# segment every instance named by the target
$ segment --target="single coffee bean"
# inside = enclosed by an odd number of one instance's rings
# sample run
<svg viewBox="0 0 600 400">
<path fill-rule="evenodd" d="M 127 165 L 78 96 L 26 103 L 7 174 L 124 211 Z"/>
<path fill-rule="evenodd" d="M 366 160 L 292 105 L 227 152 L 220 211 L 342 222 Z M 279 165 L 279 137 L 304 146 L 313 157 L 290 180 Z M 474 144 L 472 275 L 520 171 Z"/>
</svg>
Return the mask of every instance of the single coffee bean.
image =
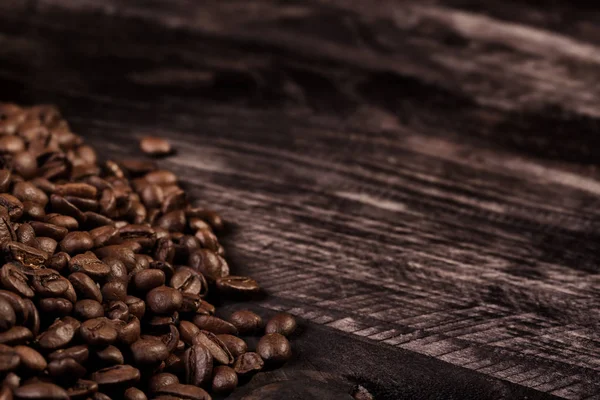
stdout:
<svg viewBox="0 0 600 400">
<path fill-rule="evenodd" d="M 1 169 L 0 172 L 0 192 L 7 192 L 9 188 L 11 181 L 12 174 L 11 174 L 10 170 L 5 169 Z"/>
<path fill-rule="evenodd" d="M 237 358 L 234 364 L 234 369 L 237 374 L 242 376 L 247 375 L 252 375 L 257 372 L 261 370 L 264 366 L 264 362 L 261 357 L 257 353 L 253 352 L 246 352 Z"/>
<path fill-rule="evenodd" d="M 83 321 L 90 319 L 100 318 L 104 316 L 104 309 L 101 303 L 95 300 L 89 299 L 84 299 L 76 302 L 74 308 L 74 315 L 79 318 Z"/>
<path fill-rule="evenodd" d="M 57 317 L 60 317 L 68 315 L 72 312 L 73 308 L 73 303 L 66 299 L 62 298 L 44 298 L 40 300 L 39 305 L 39 309 L 43 315 L 49 315 Z"/>
<path fill-rule="evenodd" d="M 155 156 L 162 156 L 170 154 L 172 150 L 170 143 L 166 140 L 158 137 L 152 137 L 148 136 L 150 137 L 145 137 L 140 140 L 140 147 L 143 152 L 148 155 Z"/>
<path fill-rule="evenodd" d="M 30 224 L 34 230 L 37 236 L 50 237 L 58 241 L 62 240 L 68 233 L 68 229 L 62 226 L 55 225 L 50 223 L 37 221 L 31 221 Z"/>
<path fill-rule="evenodd" d="M 164 286 L 165 282 L 165 276 L 164 272 L 158 269 L 147 269 L 138 271 L 134 274 L 132 282 L 134 287 L 136 291 L 142 293 L 146 293 L 155 288 L 160 286 Z"/>
<path fill-rule="evenodd" d="M 27 317 L 24 322 L 24 326 L 28 328 L 32 332 L 33 336 L 37 336 L 39 332 L 40 328 L 40 319 L 38 310 L 34 303 L 29 299 L 24 299 L 24 303 L 27 310 Z"/>
<path fill-rule="evenodd" d="M 201 300 L 199 306 L 200 307 L 196 310 L 196 314 L 201 315 L 213 315 L 215 312 L 215 306 L 203 300 Z"/>
<path fill-rule="evenodd" d="M 148 388 L 151 393 L 155 393 L 162 388 L 170 385 L 179 383 L 177 376 L 169 373 L 159 373 L 152 376 L 148 383 Z"/>
<path fill-rule="evenodd" d="M 171 279 L 169 285 L 174 288 L 184 293 L 198 295 L 202 297 L 206 295 L 208 290 L 208 286 L 205 279 L 201 274 L 190 268 L 186 267 L 179 267 Z"/>
<path fill-rule="evenodd" d="M 139 319 L 132 315 L 131 314 L 128 321 L 116 320 L 112 321 L 114 326 L 117 331 L 118 337 L 117 336 L 118 343 L 125 345 L 130 345 L 137 341 L 140 337 L 141 333 L 141 325 Z"/>
<path fill-rule="evenodd" d="M 278 333 L 285 336 L 290 336 L 296 329 L 297 325 L 296 321 L 294 317 L 287 313 L 278 313 L 270 319 L 267 323 L 265 327 L 265 333 L 269 334 L 272 333 Z"/>
<path fill-rule="evenodd" d="M 16 221 L 20 219 L 23 214 L 23 210 L 24 208 L 23 204 L 19 199 L 14 196 L 7 193 L 2 193 L 0 196 L 0 206 L 5 207 L 8 211 L 9 216 L 12 221 Z"/>
<path fill-rule="evenodd" d="M 85 211 L 84 214 L 86 218 L 85 225 L 88 229 L 101 227 L 106 226 L 113 226 L 113 220 L 107 217 L 96 212 L 90 211 Z M 101 245 L 96 244 L 95 240 L 95 246 L 100 247 Z"/>
<path fill-rule="evenodd" d="M 197 312 L 200 307 L 202 300 L 199 295 L 190 294 L 186 293 L 182 293 L 183 297 L 183 301 L 182 306 L 180 310 L 181 313 L 185 313 L 192 314 Z"/>
<path fill-rule="evenodd" d="M 175 246 L 173 242 L 170 238 L 164 237 L 157 240 L 155 248 L 154 257 L 157 261 L 161 261 L 171 263 L 174 261 L 176 250 Z"/>
<path fill-rule="evenodd" d="M 149 184 L 143 188 L 140 194 L 141 199 L 144 205 L 149 208 L 159 208 L 162 203 L 164 199 L 164 193 L 161 187 L 158 185 Z"/>
<path fill-rule="evenodd" d="M 105 225 L 94 229 L 89 232 L 90 235 L 93 241 L 94 247 L 102 247 L 107 245 L 114 244 L 119 241 L 119 230 L 112 225 Z"/>
<path fill-rule="evenodd" d="M 165 193 L 166 198 L 165 199 L 161 206 L 161 211 L 164 215 L 172 211 L 183 209 L 187 206 L 187 197 L 186 193 L 182 190 L 177 188 L 168 195 Z"/>
<path fill-rule="evenodd" d="M 30 246 L 35 247 L 36 243 L 36 235 L 33 229 L 30 224 L 26 223 L 21 223 L 15 231 L 17 238 L 18 242 Z"/>
<path fill-rule="evenodd" d="M 127 306 L 130 314 L 136 317 L 141 320 L 144 317 L 146 305 L 143 300 L 133 296 L 127 296 L 124 300 L 124 302 Z"/>
<path fill-rule="evenodd" d="M 215 252 L 218 252 L 220 245 L 217 238 L 212 230 L 206 229 L 201 229 L 196 231 L 195 236 L 200 242 L 201 247 Z"/>
<path fill-rule="evenodd" d="M 22 386 L 14 390 L 15 399 L 24 400 L 68 400 L 69 397 L 66 391 L 61 387 L 51 383 L 40 382 L 38 383 L 33 383 Z"/>
<path fill-rule="evenodd" d="M 193 323 L 202 330 L 206 330 L 215 334 L 228 334 L 237 335 L 238 333 L 237 328 L 232 324 L 226 321 L 219 318 L 213 316 L 201 315 L 196 315 L 193 319 Z"/>
<path fill-rule="evenodd" d="M 124 400 L 147 400 L 147 397 L 143 391 L 134 387 L 130 387 L 132 388 L 127 389 L 124 394 Z"/>
<path fill-rule="evenodd" d="M 20 386 L 21 378 L 13 372 L 9 372 L 4 378 L 1 383 L 2 387 L 8 388 L 12 391 Z"/>
<path fill-rule="evenodd" d="M 9 303 L 11 308 L 15 314 L 15 323 L 23 323 L 28 317 L 28 309 L 24 300 L 18 295 L 12 292 L 5 290 L 0 290 L 0 299 L 1 299 Z M 7 322 L 0 321 L 0 325 L 5 324 Z M 0 315 L 4 315 L 4 312 L 0 311 Z M 10 321 L 10 315 L 7 316 Z M 11 312 L 7 310 L 8 314 Z M 10 322 L 8 324 L 10 325 Z"/>
<path fill-rule="evenodd" d="M 44 217 L 44 222 L 55 225 L 65 228 L 70 231 L 78 229 L 79 225 L 78 220 L 70 216 L 54 213 L 50 214 L 47 214 L 45 218 Z"/>
<path fill-rule="evenodd" d="M 33 339 L 33 334 L 28 328 L 20 326 L 14 326 L 8 330 L 0 333 L 0 344 L 9 345 L 15 345 L 24 344 Z"/>
<path fill-rule="evenodd" d="M 14 309 L 11 303 L 1 296 L 0 297 L 0 331 L 6 331 L 12 328 L 15 324 L 17 320 L 16 314 Z"/>
<path fill-rule="evenodd" d="M 76 231 L 72 232 L 69 232 L 60 243 L 60 247 L 61 251 L 65 252 L 71 255 L 85 252 L 92 249 L 94 246 L 94 240 L 88 232 Z"/>
<path fill-rule="evenodd" d="M 201 386 L 206 383 L 209 382 L 212 376 L 213 362 L 212 356 L 207 348 L 201 344 L 192 345 L 184 354 L 183 359 L 185 367 L 185 382 L 192 385 Z"/>
<path fill-rule="evenodd" d="M 54 360 L 48 363 L 48 374 L 56 381 L 66 385 L 71 385 L 84 376 L 87 372 L 85 368 L 72 358 L 64 358 L 59 360 Z"/>
<path fill-rule="evenodd" d="M 62 272 L 68 267 L 68 263 L 70 259 L 70 256 L 66 253 L 62 252 L 58 252 L 51 256 L 48 262 L 48 267 L 57 271 Z"/>
<path fill-rule="evenodd" d="M 117 259 L 108 257 L 110 258 L 103 258 L 102 260 L 105 264 L 109 266 L 110 272 L 106 278 L 107 282 L 119 281 L 123 282 L 127 282 L 129 278 L 127 269 L 123 263 L 123 262 Z"/>
<path fill-rule="evenodd" d="M 64 196 L 65 199 L 74 205 L 83 212 L 86 217 L 85 222 L 86 227 L 87 225 L 87 216 L 86 212 L 94 212 L 98 210 L 99 204 L 97 200 L 93 199 L 78 197 L 72 196 L 66 195 L 68 196 Z"/>
<path fill-rule="evenodd" d="M 53 211 L 75 218 L 79 223 L 85 222 L 86 218 L 83 212 L 77 207 L 72 203 L 63 197 L 58 195 L 52 194 L 50 197 L 50 202 Z"/>
<path fill-rule="evenodd" d="M 50 261 L 54 254 L 58 245 L 57 241 L 49 237 L 37 237 L 34 242 L 33 247 L 34 247 L 47 253 Z"/>
<path fill-rule="evenodd" d="M 74 272 L 68 276 L 68 280 L 70 281 L 74 288 L 77 294 L 78 298 L 83 299 L 95 300 L 97 302 L 101 303 L 103 299 L 100 289 L 94 281 L 89 276 L 82 272 Z"/>
<path fill-rule="evenodd" d="M 156 235 L 153 228 L 146 225 L 138 224 L 129 224 L 119 229 L 119 234 L 122 239 L 126 241 L 129 240 L 135 241 L 140 244 L 142 248 L 147 249 L 153 247 L 156 241 Z"/>
<path fill-rule="evenodd" d="M 51 361 L 57 360 L 61 360 L 66 358 L 70 358 L 83 365 L 88 360 L 89 354 L 89 348 L 85 345 L 78 345 L 71 347 L 57 350 L 53 352 L 48 355 L 48 359 Z"/>
<path fill-rule="evenodd" d="M 259 341 L 257 347 L 257 352 L 267 364 L 276 365 L 282 364 L 290 359 L 292 355 L 291 347 L 289 341 L 282 335 L 278 333 L 270 333 L 262 337 Z"/>
<path fill-rule="evenodd" d="M 58 320 L 49 327 L 49 328 L 38 336 L 37 341 L 40 348 L 46 350 L 54 350 L 66 347 L 73 339 L 75 335 L 75 326 L 62 320 Z"/>
<path fill-rule="evenodd" d="M 120 165 L 124 168 L 133 176 L 138 176 L 143 175 L 149 172 L 156 170 L 157 168 L 156 164 L 152 161 L 132 159 L 129 159 L 120 161 Z"/>
<path fill-rule="evenodd" d="M 22 202 L 30 201 L 45 207 L 49 200 L 46 193 L 33 184 L 29 182 L 19 182 L 14 185 L 12 193 L 17 198 Z"/>
<path fill-rule="evenodd" d="M 103 368 L 112 366 L 117 365 L 121 365 L 125 363 L 124 357 L 122 353 L 117 347 L 111 345 L 95 352 L 93 359 L 93 365 L 97 368 Z"/>
<path fill-rule="evenodd" d="M 88 399 L 96 393 L 98 389 L 98 385 L 95 381 L 79 379 L 77 382 L 67 389 L 67 393 L 70 400 L 83 400 Z"/>
<path fill-rule="evenodd" d="M 237 294 L 248 295 L 260 292 L 260 288 L 258 284 L 254 279 L 246 277 L 240 276 L 231 276 L 218 278 L 216 281 L 216 285 L 218 289 L 221 293 L 233 294 Z"/>
<path fill-rule="evenodd" d="M 115 365 L 117 366 L 108 367 L 97 371 L 91 374 L 91 379 L 98 383 L 100 390 L 110 389 L 117 387 L 130 387 L 140 380 L 140 371 L 130 365 Z"/>
<path fill-rule="evenodd" d="M 171 325 L 178 325 L 180 321 L 178 312 L 174 312 L 173 314 L 169 315 L 155 315 L 146 321 L 148 326 L 152 328 L 153 331 L 164 332 L 168 330 Z"/>
<path fill-rule="evenodd" d="M 135 268 L 136 264 L 135 253 L 130 247 L 122 245 L 110 245 L 108 246 L 102 247 L 95 250 L 96 255 L 102 259 L 107 258 L 114 258 L 119 260 L 126 266 L 128 273 Z"/>
<path fill-rule="evenodd" d="M 17 237 L 16 233 L 13 228 L 7 212 L 5 208 L 0 206 L 0 246 L 3 246 L 12 241 L 16 241 Z"/>
<path fill-rule="evenodd" d="M 212 229 L 216 232 L 223 231 L 225 227 L 225 223 L 222 217 L 216 212 L 212 210 L 199 208 L 189 208 L 186 212 L 186 218 L 198 218 L 204 221 L 209 224 Z"/>
<path fill-rule="evenodd" d="M 167 229 L 171 232 L 179 232 L 184 230 L 186 225 L 186 221 L 185 214 L 183 210 L 175 210 L 163 215 L 156 221 L 156 225 L 161 228 Z"/>
<path fill-rule="evenodd" d="M 148 173 L 144 176 L 146 182 L 153 184 L 163 185 L 176 184 L 177 182 L 177 176 L 173 173 L 169 171 L 165 170 L 156 170 Z"/>
<path fill-rule="evenodd" d="M 27 267 L 35 268 L 39 268 L 45 265 L 49 258 L 47 253 L 30 246 L 17 242 L 8 242 L 3 247 L 3 251 L 7 259 L 15 261 L 20 263 Z"/>
<path fill-rule="evenodd" d="M 18 136 L 12 136 L 2 135 L 0 138 L 0 153 L 8 153 L 13 154 L 21 152 L 25 149 L 25 143 L 23 139 Z"/>
<path fill-rule="evenodd" d="M 169 352 L 165 344 L 161 341 L 157 339 L 140 339 L 131 345 L 131 353 L 136 364 L 146 366 L 151 365 L 155 365 L 163 361 L 169 356 Z"/>
<path fill-rule="evenodd" d="M 232 392 L 237 386 L 238 382 L 238 378 L 236 372 L 231 367 L 225 366 L 218 366 L 214 368 L 211 388 L 213 393 L 220 394 L 228 394 Z"/>
<path fill-rule="evenodd" d="M 57 271 L 50 269 L 39 269 L 32 271 L 31 282 L 31 286 L 36 294 L 43 297 L 62 297 L 63 293 L 65 293 L 69 287 L 69 281 L 58 273 Z"/>
<path fill-rule="evenodd" d="M 35 220 L 30 222 L 41 221 L 45 218 L 46 213 L 44 207 L 36 203 L 30 201 L 26 201 L 22 203 L 24 207 L 23 211 L 24 213 L 24 218 Z"/>
<path fill-rule="evenodd" d="M 89 184 L 85 183 L 67 183 L 60 185 L 56 185 L 54 192 L 56 195 L 63 196 L 71 196 L 91 199 L 95 199 L 97 195 L 97 188 Z"/>
<path fill-rule="evenodd" d="M 195 344 L 200 344 L 207 348 L 212 356 L 214 361 L 226 365 L 233 364 L 234 358 L 230 352 L 225 344 L 212 333 L 207 331 L 201 331 L 193 338 L 192 343 Z"/>
<path fill-rule="evenodd" d="M 258 332 L 262 328 L 263 322 L 261 317 L 255 313 L 251 311 L 247 310 L 240 310 L 235 312 L 230 316 L 229 321 L 236 327 L 240 334 L 245 335 L 253 334 Z"/>
<path fill-rule="evenodd" d="M 156 314 L 170 314 L 180 309 L 183 302 L 183 296 L 178 290 L 165 286 L 160 286 L 153 289 L 146 295 L 146 304 L 151 311 Z"/>
<path fill-rule="evenodd" d="M 5 289 L 22 296 L 31 298 L 34 296 L 34 292 L 29 285 L 27 277 L 23 272 L 23 268 L 17 264 L 11 263 L 7 263 L 0 269 L 0 281 Z"/>
<path fill-rule="evenodd" d="M 69 262 L 69 268 L 71 272 L 82 272 L 94 279 L 100 280 L 106 277 L 111 272 L 110 267 L 98 259 L 94 253 L 88 251 L 83 254 L 79 254 L 73 257 Z"/>
<path fill-rule="evenodd" d="M 246 342 L 242 339 L 236 336 L 227 334 L 220 334 L 215 336 L 223 343 L 234 358 L 235 360 L 242 354 L 247 353 L 247 346 Z"/>
<path fill-rule="evenodd" d="M 16 370 L 21 362 L 19 353 L 12 347 L 8 346 L 9 345 L 0 344 L 0 373 L 5 373 L 11 371 Z"/>
<path fill-rule="evenodd" d="M 190 254 L 188 265 L 195 270 L 203 274 L 209 281 L 214 282 L 219 278 L 224 277 L 229 275 L 229 268 L 225 260 L 220 256 L 214 252 L 207 249 L 199 249 Z"/>
<path fill-rule="evenodd" d="M 117 331 L 113 325 L 108 319 L 102 317 L 100 318 L 91 319 L 82 323 L 80 329 L 80 336 L 85 343 L 95 346 L 106 346 L 114 343 L 117 339 Z"/>
<path fill-rule="evenodd" d="M 107 311 L 107 317 L 112 320 L 120 320 L 127 321 L 129 318 L 129 309 L 127 305 L 122 301 L 113 301 L 108 304 Z"/>
<path fill-rule="evenodd" d="M 154 261 L 150 263 L 150 268 L 153 269 L 158 269 L 162 271 L 165 275 L 166 282 L 170 281 L 170 280 L 173 276 L 175 274 L 175 270 L 174 268 L 170 263 L 161 261 Z"/>
<path fill-rule="evenodd" d="M 102 296 L 105 302 L 116 301 L 122 301 L 126 298 L 127 294 L 127 282 L 119 281 L 109 281 L 102 286 L 101 290 Z"/>
<path fill-rule="evenodd" d="M 178 399 L 199 400 L 210 400 L 211 396 L 203 389 L 196 385 L 176 384 L 171 384 L 173 385 L 166 386 L 160 389 L 156 393 L 157 395 L 164 396 L 165 395 L 174 397 Z"/>
<path fill-rule="evenodd" d="M 92 400 L 111 400 L 113 399 L 109 396 L 105 394 L 100 392 L 97 392 L 93 395 Z"/>
<path fill-rule="evenodd" d="M 195 337 L 199 334 L 201 330 L 197 326 L 192 323 L 188 321 L 181 321 L 179 327 L 180 336 L 182 341 L 189 345 L 192 345 Z"/>
</svg>

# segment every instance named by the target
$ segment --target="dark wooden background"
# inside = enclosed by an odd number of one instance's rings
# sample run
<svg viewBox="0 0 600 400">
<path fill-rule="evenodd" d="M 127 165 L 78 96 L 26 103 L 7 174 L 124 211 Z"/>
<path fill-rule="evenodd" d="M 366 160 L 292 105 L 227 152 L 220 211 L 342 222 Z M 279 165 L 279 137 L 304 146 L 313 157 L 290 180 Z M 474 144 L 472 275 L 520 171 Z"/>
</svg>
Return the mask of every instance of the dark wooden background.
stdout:
<svg viewBox="0 0 600 400">
<path fill-rule="evenodd" d="M 260 374 L 231 397 L 235 399 L 347 399 L 353 386 L 360 383 L 380 399 L 600 399 L 600 170 L 600 7 L 589 1 L 445 0 L 395 1 L 382 0 L 238 1 L 2 0 L 0 4 L 0 100 L 24 103 L 56 102 L 79 133 L 106 157 L 140 156 L 136 141 L 147 133 L 169 137 L 178 153 L 160 163 L 181 175 L 197 203 L 218 209 L 233 224 L 224 240 L 234 272 L 256 276 L 270 296 L 249 306 L 266 316 L 283 309 L 303 318 L 301 332 L 292 340 L 297 356 L 284 369 Z"/>
</svg>

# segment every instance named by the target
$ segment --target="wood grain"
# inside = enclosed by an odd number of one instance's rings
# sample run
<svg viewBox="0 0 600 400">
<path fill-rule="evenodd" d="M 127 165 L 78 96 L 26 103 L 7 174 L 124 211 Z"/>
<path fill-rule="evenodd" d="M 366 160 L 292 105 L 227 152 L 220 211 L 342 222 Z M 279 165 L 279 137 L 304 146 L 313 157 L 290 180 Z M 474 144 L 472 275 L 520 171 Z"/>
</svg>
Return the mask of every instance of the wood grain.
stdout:
<svg viewBox="0 0 600 400">
<path fill-rule="evenodd" d="M 57 102 L 77 131 L 109 157 L 139 156 L 137 140 L 146 133 L 169 136 L 178 154 L 160 163 L 183 176 L 193 198 L 222 212 L 234 224 L 225 242 L 234 271 L 254 275 L 270 295 L 255 306 L 262 311 L 286 310 L 306 319 L 308 336 L 329 343 L 335 337 L 353 349 L 377 342 L 371 353 L 399 351 L 397 361 L 372 358 L 352 374 L 374 383 L 373 370 L 381 374 L 381 382 L 370 388 L 382 398 L 532 398 L 545 393 L 571 399 L 600 398 L 600 201 L 599 140 L 600 69 L 599 10 L 586 8 L 583 2 L 552 1 L 542 7 L 528 1 L 478 2 L 463 0 L 386 1 L 236 1 L 205 3 L 190 0 L 150 1 L 41 0 L 0 3 L 0 99 L 28 103 Z M 425 376 L 461 374 L 507 385 L 500 391 L 453 392 L 407 375 L 402 364 L 415 354 L 428 356 L 432 366 L 414 368 Z M 395 370 L 424 391 L 416 392 L 392 377 Z M 334 368 L 320 358 L 317 368 Z M 312 349 L 299 337 L 299 348 Z"/>
</svg>

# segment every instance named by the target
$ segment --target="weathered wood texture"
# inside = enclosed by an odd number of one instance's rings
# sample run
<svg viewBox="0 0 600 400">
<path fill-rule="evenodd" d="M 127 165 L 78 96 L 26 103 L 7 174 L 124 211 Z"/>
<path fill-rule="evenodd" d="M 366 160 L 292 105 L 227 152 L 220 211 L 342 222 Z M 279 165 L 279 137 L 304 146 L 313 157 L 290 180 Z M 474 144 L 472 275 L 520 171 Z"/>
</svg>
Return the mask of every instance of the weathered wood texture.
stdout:
<svg viewBox="0 0 600 400">
<path fill-rule="evenodd" d="M 220 211 L 236 225 L 225 241 L 234 270 L 257 277 L 270 295 L 255 306 L 264 311 L 283 309 L 305 318 L 310 343 L 297 338 L 302 358 L 275 377 L 279 380 L 296 379 L 298 371 L 322 370 L 310 379 L 351 378 L 362 382 L 382 398 L 533 398 L 547 393 L 571 399 L 600 398 L 600 172 L 597 167 L 600 141 L 600 11 L 584 2 L 485 1 L 451 0 L 397 1 L 376 0 L 248 1 L 206 2 L 194 1 L 41 0 L 0 2 L 0 94 L 1 100 L 57 103 L 78 132 L 107 155 L 139 155 L 135 141 L 144 134 L 168 135 L 179 154 L 160 163 L 182 175 L 194 198 Z M 361 366 L 352 365 L 353 352 L 361 356 Z M 331 357 L 309 353 L 336 349 Z M 349 354 L 334 347 L 343 342 Z"/>
</svg>

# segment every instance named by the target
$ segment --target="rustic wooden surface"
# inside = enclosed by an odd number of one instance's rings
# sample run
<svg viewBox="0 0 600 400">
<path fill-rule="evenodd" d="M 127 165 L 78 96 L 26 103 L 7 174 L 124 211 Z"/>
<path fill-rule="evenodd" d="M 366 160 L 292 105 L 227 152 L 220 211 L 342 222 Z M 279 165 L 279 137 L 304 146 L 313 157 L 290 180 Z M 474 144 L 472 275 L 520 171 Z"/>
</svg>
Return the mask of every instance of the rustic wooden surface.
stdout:
<svg viewBox="0 0 600 400">
<path fill-rule="evenodd" d="M 0 4 L 0 100 L 57 103 L 78 132 L 109 157 L 140 156 L 135 141 L 146 133 L 168 136 L 178 153 L 160 164 L 179 173 L 198 203 L 213 206 L 234 224 L 224 240 L 234 272 L 251 274 L 261 282 L 270 296 L 250 306 L 266 315 L 282 308 L 303 318 L 302 330 L 293 341 L 297 357 L 283 369 L 260 374 L 231 398 L 346 398 L 353 385 L 362 384 L 380 399 L 433 399 L 600 398 L 600 172 L 597 167 L 600 141 L 600 9 L 581 0 L 565 1 L 461 0 L 389 1 L 385 0 L 233 1 L 3 0 Z"/>
</svg>

